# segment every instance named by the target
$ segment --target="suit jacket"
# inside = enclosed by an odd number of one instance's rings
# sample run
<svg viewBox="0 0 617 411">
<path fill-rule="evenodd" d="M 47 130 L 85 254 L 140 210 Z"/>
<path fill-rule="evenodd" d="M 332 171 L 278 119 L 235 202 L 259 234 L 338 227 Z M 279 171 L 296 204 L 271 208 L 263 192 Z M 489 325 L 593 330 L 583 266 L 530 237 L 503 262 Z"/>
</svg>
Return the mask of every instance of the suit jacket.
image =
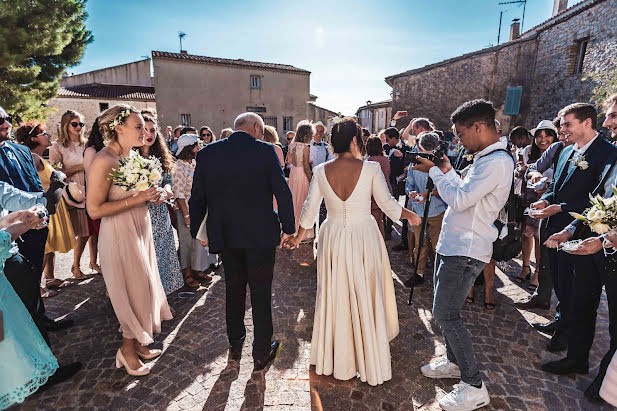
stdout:
<svg viewBox="0 0 617 411">
<path fill-rule="evenodd" d="M 393 154 L 389 156 L 390 164 L 391 167 L 390 182 L 393 188 L 393 190 L 396 185 L 396 178 L 404 173 L 404 165 L 405 153 L 410 150 L 410 147 L 403 143 L 401 147 L 391 147 L 390 153 L 392 149 L 398 149 L 404 155 L 401 157 L 397 157 Z"/>
<path fill-rule="evenodd" d="M 30 149 L 28 147 L 8 141 L 3 144 L 5 144 L 12 148 L 18 161 L 21 166 L 24 177 L 28 186 L 26 191 L 33 192 L 43 192 L 43 190 Z M 11 184 L 11 179 L 3 160 L 2 156 L 0 156 L 0 180 Z"/>
<path fill-rule="evenodd" d="M 546 219 L 545 224 L 550 234 L 554 233 L 563 229 L 573 220 L 569 212 L 582 213 L 590 204 L 588 194 L 594 191 L 605 179 L 612 165 L 617 159 L 617 148 L 602 138 L 598 136 L 585 152 L 584 157 L 589 165 L 587 169 L 583 170 L 575 166 L 568 172 L 570 161 L 574 154 L 573 145 L 567 147 L 562 150 L 559 157 L 552 181 L 547 191 L 541 198 L 551 204 L 560 204 L 563 211 Z"/>
<path fill-rule="evenodd" d="M 236 131 L 226 139 L 209 144 L 197 153 L 196 164 L 189 207 L 191 226 L 191 235 L 195 237 L 207 210 L 208 212 L 206 224 L 210 251 L 216 253 L 228 248 L 268 248 L 277 246 L 280 242 L 281 226 L 284 233 L 291 234 L 295 233 L 295 222 L 292 195 L 286 181 L 273 145 L 256 139 L 242 131 Z M 273 195 L 278 202 L 278 214 L 273 208 Z"/>
</svg>

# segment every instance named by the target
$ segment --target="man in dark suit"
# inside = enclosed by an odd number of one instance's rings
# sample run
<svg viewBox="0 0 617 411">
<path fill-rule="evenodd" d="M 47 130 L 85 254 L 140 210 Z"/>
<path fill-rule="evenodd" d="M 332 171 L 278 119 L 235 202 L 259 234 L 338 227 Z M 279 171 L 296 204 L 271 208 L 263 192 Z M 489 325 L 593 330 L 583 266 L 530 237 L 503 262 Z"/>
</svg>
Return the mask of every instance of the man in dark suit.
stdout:
<svg viewBox="0 0 617 411">
<path fill-rule="evenodd" d="M 385 153 L 389 158 L 391 170 L 390 177 L 390 183 L 394 192 L 394 197 L 398 199 L 399 195 L 405 195 L 397 192 L 397 177 L 405 175 L 404 164 L 404 155 L 410 149 L 400 138 L 398 130 L 393 127 L 389 127 L 384 132 L 386 139 L 386 143 L 384 146 Z M 403 251 L 408 249 L 407 220 L 403 220 L 403 227 L 401 235 L 401 243 L 392 247 L 393 251 Z M 386 232 L 392 232 L 392 221 L 387 219 L 385 228 Z M 404 187 L 404 179 L 402 182 L 402 187 Z"/>
<path fill-rule="evenodd" d="M 589 366 L 588 358 L 589 350 L 584 350 L 582 340 L 588 340 L 588 330 L 591 326 L 591 342 L 595 328 L 595 315 L 592 324 L 586 324 L 589 317 L 582 323 L 576 311 L 581 303 L 585 304 L 575 287 L 590 287 L 590 276 L 599 278 L 600 274 L 590 257 L 578 257 L 557 250 L 554 244 L 564 242 L 571 237 L 571 233 L 564 229 L 573 221 L 569 212 L 582 213 L 589 205 L 589 194 L 602 184 L 617 159 L 617 149 L 596 133 L 597 112 L 591 104 L 578 103 L 567 106 L 560 111 L 561 127 L 567 138 L 575 144 L 562 149 L 556 168 L 553 181 L 547 191 L 538 202 L 532 204 L 531 208 L 541 211 L 533 217 L 546 219 L 543 223 L 549 236 L 545 244 L 549 247 L 549 262 L 554 288 L 560 304 L 560 318 L 556 325 L 556 330 L 547 348 L 569 348 L 567 357 L 557 361 L 553 361 L 542 365 L 543 370 L 556 374 L 565 374 L 574 372 L 587 373 Z M 580 276 L 585 271 L 584 279 Z"/>
<path fill-rule="evenodd" d="M 226 292 L 226 315 L 227 331 L 232 358 L 240 358 L 246 332 L 244 322 L 246 286 L 250 288 L 255 337 L 253 347 L 254 369 L 263 369 L 275 356 L 279 346 L 278 341 L 271 342 L 273 332 L 271 308 L 271 292 L 276 246 L 295 233 L 295 224 L 292 197 L 273 146 L 262 141 L 264 125 L 262 118 L 253 113 L 244 113 L 237 117 L 234 123 L 235 132 L 226 139 L 208 145 L 198 153 L 189 207 L 192 234 L 195 238 L 207 210 L 208 215 L 206 224 L 210 251 L 221 254 L 225 272 Z M 278 214 L 273 207 L 273 195 L 278 203 Z"/>
</svg>

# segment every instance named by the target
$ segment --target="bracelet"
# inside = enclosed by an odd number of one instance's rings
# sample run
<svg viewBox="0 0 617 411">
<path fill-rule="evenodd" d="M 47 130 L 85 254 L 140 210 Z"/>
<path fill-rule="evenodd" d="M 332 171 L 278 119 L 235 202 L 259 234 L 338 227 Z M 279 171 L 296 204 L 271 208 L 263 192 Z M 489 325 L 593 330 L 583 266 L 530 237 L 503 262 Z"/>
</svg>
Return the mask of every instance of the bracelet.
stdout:
<svg viewBox="0 0 617 411">
<path fill-rule="evenodd" d="M 125 203 L 128 209 L 129 208 L 130 208 L 129 204 L 128 203 L 128 199 L 125 199 Z"/>
<path fill-rule="evenodd" d="M 185 218 L 185 219 L 190 217 L 190 215 L 188 214 L 186 215 L 184 215 L 183 218 Z"/>
</svg>

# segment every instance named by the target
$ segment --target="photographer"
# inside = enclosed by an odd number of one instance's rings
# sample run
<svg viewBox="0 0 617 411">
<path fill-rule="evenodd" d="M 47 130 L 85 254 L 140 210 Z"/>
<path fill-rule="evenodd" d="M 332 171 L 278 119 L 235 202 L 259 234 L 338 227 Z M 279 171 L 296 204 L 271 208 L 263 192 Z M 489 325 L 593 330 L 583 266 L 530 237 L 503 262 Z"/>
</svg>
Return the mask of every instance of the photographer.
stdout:
<svg viewBox="0 0 617 411">
<path fill-rule="evenodd" d="M 400 139 L 398 130 L 393 127 L 385 129 L 386 143 L 384 147 L 385 154 L 389 157 L 391 172 L 389 180 L 393 190 L 393 195 L 397 200 L 400 195 L 404 195 L 404 180 L 405 176 L 404 154 L 411 149 Z M 402 251 L 408 249 L 407 235 L 401 235 L 401 243 L 392 247 L 392 251 Z M 392 229 L 392 221 L 388 219 L 386 225 L 385 233 L 391 233 Z M 407 232 L 407 220 L 403 220 L 403 233 Z"/>
<path fill-rule="evenodd" d="M 476 157 L 464 180 L 460 178 L 445 155 L 436 167 L 432 161 L 421 158 L 414 169 L 429 173 L 443 201 L 448 205 L 436 250 L 436 272 L 434 278 L 434 292 L 433 315 L 441 327 L 447 351 L 447 358 L 421 367 L 423 375 L 434 378 L 461 378 L 461 383 L 439 401 L 443 409 L 476 409 L 489 403 L 489 395 L 480 375 L 473 348 L 470 335 L 463 322 L 460 313 L 466 297 L 476 278 L 491 259 L 493 243 L 498 238 L 498 230 L 493 224 L 509 197 L 515 164 L 506 148 L 508 143 L 500 141 L 495 124 L 495 110 L 491 102 L 483 100 L 472 100 L 461 105 L 451 116 L 455 130 L 466 150 Z"/>
<path fill-rule="evenodd" d="M 420 255 L 411 256 L 418 265 L 416 277 L 406 280 L 405 285 L 411 286 L 412 282 L 416 284 L 422 284 L 424 281 L 424 273 L 428 271 L 427 263 L 428 259 L 427 255 L 429 242 L 434 254 L 441 229 L 443 218 L 447 205 L 439 196 L 438 190 L 433 190 L 429 211 L 427 223 L 427 233 L 425 233 L 424 243 Z M 424 216 L 424 208 L 428 193 L 426 190 L 429 174 L 419 170 L 415 170 L 410 167 L 407 174 L 406 185 L 405 191 L 412 204 L 413 211 L 420 216 Z M 438 135 L 433 132 L 424 132 L 419 135 L 418 144 L 418 153 L 431 153 L 440 147 L 440 140 Z M 419 249 L 420 241 L 419 234 L 413 238 L 413 231 L 408 231 L 408 240 L 410 244 L 415 241 L 415 250 Z"/>
</svg>

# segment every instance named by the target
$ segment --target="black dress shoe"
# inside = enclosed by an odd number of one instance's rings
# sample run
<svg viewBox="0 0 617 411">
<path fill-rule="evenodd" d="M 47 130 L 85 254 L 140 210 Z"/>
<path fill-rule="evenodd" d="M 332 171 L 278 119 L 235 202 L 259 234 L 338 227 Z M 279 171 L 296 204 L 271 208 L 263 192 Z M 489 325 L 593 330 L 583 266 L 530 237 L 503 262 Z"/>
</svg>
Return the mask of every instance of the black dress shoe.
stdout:
<svg viewBox="0 0 617 411">
<path fill-rule="evenodd" d="M 242 346 L 237 347 L 231 346 L 229 348 L 229 352 L 231 356 L 232 359 L 237 361 L 241 359 L 242 351 Z"/>
<path fill-rule="evenodd" d="M 61 383 L 71 378 L 75 374 L 82 368 L 82 364 L 79 362 L 74 362 L 69 364 L 65 365 L 59 367 L 53 375 L 49 377 L 49 378 L 45 384 L 39 388 L 38 392 L 43 391 L 56 384 Z"/>
<path fill-rule="evenodd" d="M 417 285 L 424 284 L 424 277 L 417 274 L 415 276 L 411 277 L 405 281 L 404 280 L 404 285 L 409 288 L 413 285 Z"/>
<path fill-rule="evenodd" d="M 550 309 L 550 302 L 545 301 L 541 301 L 539 298 L 535 297 L 531 297 L 528 301 L 524 302 L 519 302 L 515 303 L 516 308 L 527 309 L 541 309 L 546 310 Z"/>
<path fill-rule="evenodd" d="M 588 361 L 582 363 L 578 363 L 574 360 L 570 359 L 566 357 L 560 360 L 549 362 L 541 365 L 542 370 L 550 373 L 560 375 L 573 373 L 584 374 L 588 374 L 589 365 Z"/>
<path fill-rule="evenodd" d="M 271 343 L 271 348 L 268 354 L 262 359 L 254 359 L 254 371 L 258 371 L 262 370 L 266 367 L 268 363 L 274 360 L 278 352 L 280 345 L 279 341 L 275 341 Z"/>
<path fill-rule="evenodd" d="M 599 393 L 601 386 L 602 386 L 603 378 L 600 378 L 599 374 L 590 385 L 586 388 L 584 392 L 584 396 L 590 401 L 594 403 L 600 404 L 605 402 L 601 397 Z"/>
<path fill-rule="evenodd" d="M 404 251 L 408 250 L 408 245 L 403 243 L 400 243 L 400 244 L 393 246 L 392 249 L 394 251 Z"/>
<path fill-rule="evenodd" d="M 553 334 L 556 332 L 557 328 L 557 324 L 558 320 L 554 319 L 547 323 L 532 323 L 532 327 L 541 332 L 549 334 Z"/>
<path fill-rule="evenodd" d="M 547 345 L 547 350 L 550 352 L 558 352 L 567 349 L 568 345 L 568 340 L 567 336 L 564 332 L 557 330 L 554 334 L 549 341 Z"/>
<path fill-rule="evenodd" d="M 74 325 L 74 320 L 70 319 L 66 319 L 57 321 L 52 320 L 47 317 L 43 317 L 41 320 L 44 329 L 48 331 L 57 331 L 68 328 Z"/>
</svg>

